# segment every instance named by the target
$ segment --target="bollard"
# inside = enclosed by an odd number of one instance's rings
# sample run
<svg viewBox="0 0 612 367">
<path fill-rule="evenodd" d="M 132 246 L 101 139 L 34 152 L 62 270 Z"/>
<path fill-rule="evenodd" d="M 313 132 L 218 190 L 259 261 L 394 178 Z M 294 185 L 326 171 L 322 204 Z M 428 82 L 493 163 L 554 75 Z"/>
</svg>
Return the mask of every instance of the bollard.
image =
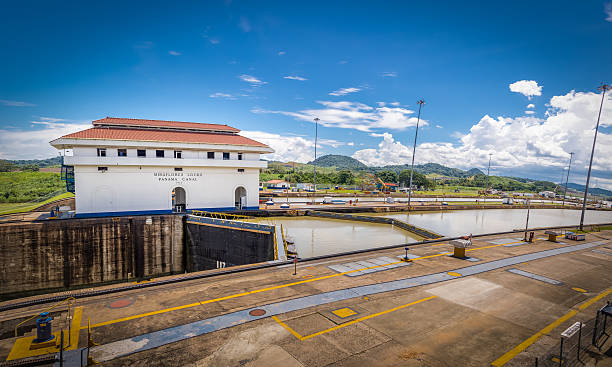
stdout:
<svg viewBox="0 0 612 367">
<path fill-rule="evenodd" d="M 33 343 L 40 343 L 52 340 L 54 337 L 52 334 L 52 323 L 51 325 L 52 318 L 50 317 L 48 312 L 43 312 L 39 314 L 40 317 L 36 320 L 37 336 Z"/>
<path fill-rule="evenodd" d="M 298 262 L 297 253 L 296 256 L 294 258 L 294 271 L 293 275 L 297 275 L 297 260 Z"/>
<path fill-rule="evenodd" d="M 577 356 L 577 360 L 580 361 L 580 357 L 581 341 L 581 335 L 582 323 L 580 323 L 580 325 L 578 337 L 578 343 Z"/>
<path fill-rule="evenodd" d="M 562 366 L 563 358 L 563 337 L 561 337 L 560 347 L 559 358 L 559 366 Z"/>
</svg>

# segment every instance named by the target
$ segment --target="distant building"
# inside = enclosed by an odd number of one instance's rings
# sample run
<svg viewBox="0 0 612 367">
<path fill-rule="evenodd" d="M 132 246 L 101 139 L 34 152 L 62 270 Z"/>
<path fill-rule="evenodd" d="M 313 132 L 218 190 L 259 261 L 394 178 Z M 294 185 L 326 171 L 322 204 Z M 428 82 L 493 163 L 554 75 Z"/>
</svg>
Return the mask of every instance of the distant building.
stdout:
<svg viewBox="0 0 612 367">
<path fill-rule="evenodd" d="M 286 181 L 282 180 L 270 180 L 265 182 L 264 181 L 264 186 L 269 189 L 286 189 L 290 188 L 290 183 Z"/>
<path fill-rule="evenodd" d="M 543 196 L 541 197 L 553 198 L 555 197 L 555 193 L 551 191 L 541 191 L 543 192 L 539 192 L 538 195 Z"/>
<path fill-rule="evenodd" d="M 237 134 L 241 130 L 225 125 L 185 122 L 114 118 L 106 118 L 94 121 L 92 128 L 66 135 L 54 140 L 50 144 L 64 153 L 63 175 L 67 180 L 68 189 L 75 193 L 76 216 L 125 215 L 182 212 L 191 209 L 212 210 L 259 209 L 259 169 L 267 167 L 267 162 L 260 160 L 260 154 L 274 152 L 267 145 Z"/>
</svg>

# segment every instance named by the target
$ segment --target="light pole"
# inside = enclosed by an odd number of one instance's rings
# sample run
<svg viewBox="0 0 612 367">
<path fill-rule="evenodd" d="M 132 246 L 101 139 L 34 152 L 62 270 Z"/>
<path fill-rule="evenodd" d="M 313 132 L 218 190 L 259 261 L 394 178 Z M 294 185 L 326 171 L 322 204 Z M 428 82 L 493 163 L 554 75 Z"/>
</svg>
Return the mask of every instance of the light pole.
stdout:
<svg viewBox="0 0 612 367">
<path fill-rule="evenodd" d="M 583 226 L 586 207 L 588 191 L 591 172 L 593 158 L 597 135 L 601 114 L 602 109 L 606 91 L 612 87 L 608 84 L 603 84 L 597 89 L 602 91 L 602 97 L 596 126 L 595 131 L 592 149 L 587 176 L 586 182 L 583 202 L 580 223 L 579 227 L 582 232 Z"/>
<path fill-rule="evenodd" d="M 314 157 L 313 166 L 314 164 L 313 171 L 313 183 L 314 187 L 313 187 L 315 194 L 316 192 L 316 160 L 317 152 L 316 154 L 317 147 L 318 127 L 318 121 L 320 121 L 321 120 L 317 117 L 314 118 L 315 126 L 315 136 L 314 153 Z"/>
<path fill-rule="evenodd" d="M 418 130 L 420 119 L 421 109 L 425 102 L 422 98 L 421 100 L 417 101 L 417 103 L 419 106 L 417 122 L 415 133 L 415 137 L 414 142 L 411 168 L 409 186 L 409 194 L 408 207 L 410 211 L 411 200 L 412 186 L 413 177 L 413 173 L 415 154 L 417 139 L 418 134 Z"/>
<path fill-rule="evenodd" d="M 490 168 L 491 162 L 491 158 L 493 154 L 491 153 L 489 153 L 489 158 L 487 174 L 485 189 L 485 196 L 487 195 L 489 183 Z"/>
<path fill-rule="evenodd" d="M 527 235 L 529 219 L 530 209 L 530 199 L 527 199 L 528 208 L 527 213 L 525 229 L 524 238 L 524 242 L 527 242 Z"/>
<path fill-rule="evenodd" d="M 570 158 L 569 162 L 567 175 L 563 199 L 562 206 L 564 206 L 566 198 L 567 189 L 568 185 L 568 181 L 571 167 L 572 158 L 575 153 L 573 152 L 570 153 Z"/>
</svg>

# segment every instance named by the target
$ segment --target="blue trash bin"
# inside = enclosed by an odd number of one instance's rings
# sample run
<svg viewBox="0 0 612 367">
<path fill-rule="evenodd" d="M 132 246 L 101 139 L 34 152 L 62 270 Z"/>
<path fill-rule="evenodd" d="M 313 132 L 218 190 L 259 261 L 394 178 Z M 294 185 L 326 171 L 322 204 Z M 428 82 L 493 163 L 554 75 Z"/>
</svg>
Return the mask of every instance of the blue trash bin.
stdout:
<svg viewBox="0 0 612 367">
<path fill-rule="evenodd" d="M 39 318 L 36 321 L 37 333 L 37 337 L 34 341 L 35 343 L 39 343 L 48 341 L 53 339 L 55 335 L 52 335 L 52 317 L 50 317 L 48 312 L 43 312 L 39 314 Z"/>
</svg>

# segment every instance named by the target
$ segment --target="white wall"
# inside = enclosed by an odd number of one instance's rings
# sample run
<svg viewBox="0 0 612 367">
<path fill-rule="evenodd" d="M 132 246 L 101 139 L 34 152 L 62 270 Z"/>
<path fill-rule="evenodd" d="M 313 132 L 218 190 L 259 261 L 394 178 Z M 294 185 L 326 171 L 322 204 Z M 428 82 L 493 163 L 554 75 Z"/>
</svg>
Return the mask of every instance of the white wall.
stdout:
<svg viewBox="0 0 612 367">
<path fill-rule="evenodd" d="M 185 188 L 187 209 L 208 208 L 221 208 L 234 207 L 234 196 L 236 187 L 243 186 L 247 192 L 247 206 L 256 208 L 259 204 L 259 193 L 258 189 L 259 175 L 259 168 L 245 168 L 243 173 L 237 172 L 237 168 L 221 167 L 183 167 L 183 172 L 175 172 L 172 167 L 138 166 L 108 166 L 108 171 L 104 173 L 98 172 L 98 166 L 87 166 L 77 165 L 75 168 L 76 214 L 111 212 L 172 210 L 171 192 L 173 188 L 179 186 Z M 161 173 L 183 174 L 177 177 L 157 176 Z"/>
</svg>

